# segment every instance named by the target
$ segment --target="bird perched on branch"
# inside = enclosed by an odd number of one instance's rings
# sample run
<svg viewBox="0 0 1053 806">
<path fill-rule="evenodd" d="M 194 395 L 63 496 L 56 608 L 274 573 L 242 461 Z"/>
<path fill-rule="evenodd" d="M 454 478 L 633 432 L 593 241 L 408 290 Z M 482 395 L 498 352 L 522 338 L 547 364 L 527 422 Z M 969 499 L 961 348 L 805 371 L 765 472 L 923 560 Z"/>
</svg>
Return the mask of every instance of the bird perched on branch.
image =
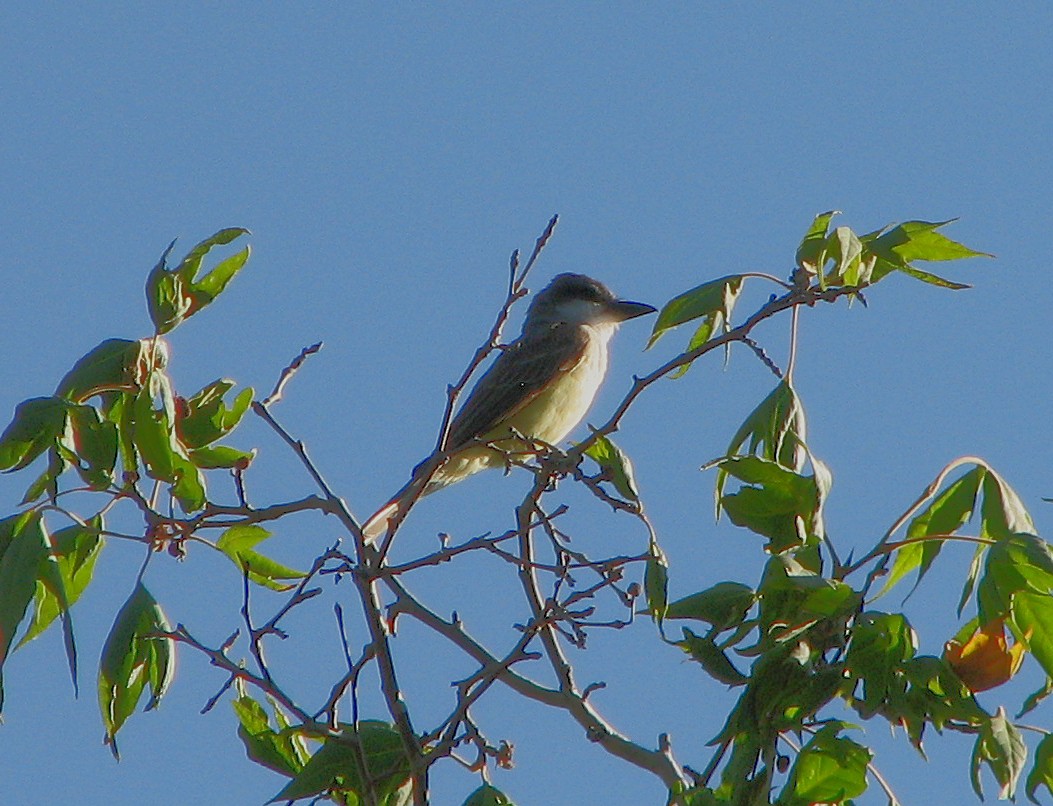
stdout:
<svg viewBox="0 0 1053 806">
<path fill-rule="evenodd" d="M 620 323 L 656 311 L 651 305 L 618 299 L 605 285 L 583 274 L 560 274 L 535 297 L 526 314 L 521 336 L 502 350 L 495 362 L 477 383 L 451 423 L 445 445 L 445 459 L 440 464 L 427 460 L 418 465 L 407 485 L 364 523 L 363 534 L 368 541 L 375 540 L 401 519 L 414 500 L 485 469 L 507 467 L 511 454 L 535 454 L 544 447 L 558 444 L 582 421 L 600 388 L 608 367 L 608 343 Z"/>
</svg>

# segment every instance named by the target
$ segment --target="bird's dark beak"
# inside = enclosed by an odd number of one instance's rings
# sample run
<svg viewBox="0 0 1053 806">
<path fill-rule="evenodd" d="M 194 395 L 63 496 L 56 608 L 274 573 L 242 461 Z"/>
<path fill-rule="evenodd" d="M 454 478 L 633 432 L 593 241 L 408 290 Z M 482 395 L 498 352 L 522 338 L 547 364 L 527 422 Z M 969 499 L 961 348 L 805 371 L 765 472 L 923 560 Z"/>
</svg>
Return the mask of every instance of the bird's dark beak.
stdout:
<svg viewBox="0 0 1053 806">
<path fill-rule="evenodd" d="M 645 315 L 656 312 L 656 308 L 650 305 L 637 302 L 622 300 L 617 300 L 610 305 L 613 317 L 616 322 L 622 322 Z"/>
</svg>

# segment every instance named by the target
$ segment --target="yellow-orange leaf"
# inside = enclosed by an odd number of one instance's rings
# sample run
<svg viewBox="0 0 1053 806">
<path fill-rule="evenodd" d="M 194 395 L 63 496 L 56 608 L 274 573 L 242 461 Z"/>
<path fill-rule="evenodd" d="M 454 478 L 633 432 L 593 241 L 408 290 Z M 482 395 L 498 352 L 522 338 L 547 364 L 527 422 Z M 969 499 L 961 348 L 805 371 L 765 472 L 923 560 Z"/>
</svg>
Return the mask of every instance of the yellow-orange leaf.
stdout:
<svg viewBox="0 0 1053 806">
<path fill-rule="evenodd" d="M 1018 642 L 1008 648 L 1004 627 L 1004 619 L 995 619 L 975 631 L 964 644 L 956 640 L 949 641 L 945 644 L 944 657 L 970 691 L 977 692 L 991 689 L 1004 683 L 1017 673 L 1023 660 L 1024 645 Z"/>
</svg>

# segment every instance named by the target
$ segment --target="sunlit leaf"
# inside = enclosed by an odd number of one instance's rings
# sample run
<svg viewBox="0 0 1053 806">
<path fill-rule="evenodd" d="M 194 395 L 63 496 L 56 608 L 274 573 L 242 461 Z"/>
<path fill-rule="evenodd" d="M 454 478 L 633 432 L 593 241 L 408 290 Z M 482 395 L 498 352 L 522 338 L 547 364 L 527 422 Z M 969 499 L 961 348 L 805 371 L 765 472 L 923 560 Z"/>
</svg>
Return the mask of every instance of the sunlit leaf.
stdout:
<svg viewBox="0 0 1053 806">
<path fill-rule="evenodd" d="M 283 581 L 301 579 L 306 573 L 285 566 L 255 551 L 254 546 L 272 535 L 261 526 L 249 524 L 230 527 L 222 534 L 215 546 L 231 560 L 243 574 L 247 566 L 249 579 L 256 583 L 277 591 L 289 590 L 293 585 Z"/>
<path fill-rule="evenodd" d="M 789 806 L 810 806 L 817 803 L 843 803 L 848 799 L 860 796 L 867 790 L 867 768 L 873 753 L 867 748 L 846 737 L 838 736 L 839 726 L 829 725 L 819 730 L 800 751 L 790 773 L 790 777 L 777 802 Z"/>
<path fill-rule="evenodd" d="M 0 520 L 0 711 L 3 704 L 2 669 L 12 645 L 17 628 L 24 618 L 35 591 L 38 572 L 41 563 L 46 561 L 48 546 L 43 523 L 39 512 L 33 510 Z"/>
<path fill-rule="evenodd" d="M 188 448 L 195 449 L 208 445 L 225 436 L 236 427 L 246 412 L 252 400 L 254 393 L 252 388 L 248 387 L 240 391 L 229 408 L 223 398 L 235 386 L 234 382 L 226 379 L 220 379 L 210 384 L 185 402 L 180 408 L 176 421 L 176 431 L 182 443 Z"/>
<path fill-rule="evenodd" d="M 237 697 L 231 703 L 239 721 L 238 734 L 244 745 L 249 758 L 259 764 L 284 775 L 293 777 L 303 768 L 306 755 L 306 745 L 302 737 L 291 731 L 275 730 L 271 727 L 270 718 L 263 706 L 247 694 L 244 686 L 239 684 Z"/>
<path fill-rule="evenodd" d="M 677 296 L 665 305 L 660 312 L 647 345 L 648 350 L 667 331 L 690 321 L 701 318 L 701 322 L 693 334 L 686 351 L 693 351 L 707 342 L 716 334 L 727 330 L 730 326 L 731 315 L 743 285 L 743 276 L 733 275 L 708 282 Z M 671 377 L 680 377 L 689 370 L 690 364 L 684 364 Z"/>
<path fill-rule="evenodd" d="M 998 619 L 979 627 L 964 643 L 953 639 L 944 646 L 944 657 L 971 692 L 979 692 L 996 687 L 1006 682 L 1017 673 L 1023 660 L 1024 644 L 1019 641 L 1010 648 L 1007 643 L 1004 631 L 1004 620 Z"/>
<path fill-rule="evenodd" d="M 997 714 L 982 725 L 974 747 L 971 766 L 971 777 L 974 790 L 980 798 L 983 798 L 982 785 L 980 776 L 981 764 L 987 764 L 1000 787 L 999 799 L 1015 799 L 1016 787 L 1026 765 L 1027 757 L 1027 748 L 1018 730 L 1006 716 L 1003 708 L 999 708 Z"/>
<path fill-rule="evenodd" d="M 585 452 L 591 458 L 596 461 L 619 493 L 625 498 L 634 502 L 639 502 L 639 494 L 636 482 L 632 463 L 627 454 L 608 437 L 602 435 L 597 437 Z"/>
<path fill-rule="evenodd" d="M 55 394 L 78 404 L 95 395 L 118 391 L 134 391 L 141 386 L 151 369 L 163 370 L 168 364 L 168 352 L 165 344 L 157 340 L 144 340 L 108 339 L 99 344 L 80 359 L 58 384 Z"/>
<path fill-rule="evenodd" d="M 985 476 L 985 470 L 977 466 L 951 484 L 911 521 L 907 529 L 906 544 L 897 549 L 891 570 L 878 596 L 882 596 L 911 571 L 918 569 L 917 585 L 928 571 L 945 542 L 929 537 L 953 534 L 970 519 L 973 513 L 980 484 Z"/>
<path fill-rule="evenodd" d="M 799 246 L 795 254 L 796 265 L 808 270 L 813 274 L 818 275 L 826 261 L 827 247 L 827 234 L 830 223 L 835 216 L 840 214 L 840 211 L 828 211 L 815 217 Z"/>
<path fill-rule="evenodd" d="M 155 636 L 171 629 L 167 618 L 157 602 L 140 581 L 119 611 L 105 643 L 100 663 L 98 684 L 100 708 L 106 733 L 106 740 L 115 756 L 119 756 L 116 741 L 116 734 L 136 708 L 144 691 L 149 687 L 151 696 L 144 710 L 155 708 L 166 692 L 174 674 L 175 641 Z"/>
<path fill-rule="evenodd" d="M 224 289 L 245 264 L 249 256 L 249 247 L 221 261 L 201 278 L 197 276 L 206 255 L 215 247 L 227 244 L 249 231 L 242 228 L 229 228 L 217 232 L 194 247 L 174 269 L 167 269 L 167 259 L 176 241 L 169 245 L 147 279 L 146 290 L 149 311 L 157 333 L 162 334 L 169 332 L 187 318 L 212 302 Z"/>
</svg>

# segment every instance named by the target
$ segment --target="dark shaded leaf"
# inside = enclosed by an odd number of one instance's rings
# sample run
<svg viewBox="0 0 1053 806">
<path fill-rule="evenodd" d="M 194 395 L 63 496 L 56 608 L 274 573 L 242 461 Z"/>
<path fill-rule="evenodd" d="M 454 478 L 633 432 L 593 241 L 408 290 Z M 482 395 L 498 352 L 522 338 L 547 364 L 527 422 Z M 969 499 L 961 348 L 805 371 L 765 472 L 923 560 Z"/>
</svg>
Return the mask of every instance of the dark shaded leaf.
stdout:
<svg viewBox="0 0 1053 806">
<path fill-rule="evenodd" d="M 756 601 L 756 593 L 744 584 L 728 581 L 723 581 L 703 591 L 690 595 L 670 604 L 666 610 L 665 619 L 696 619 L 710 624 L 719 631 L 725 630 L 739 625 Z"/>
<path fill-rule="evenodd" d="M 1037 803 L 1036 795 L 1039 787 L 1044 786 L 1049 794 L 1053 795 L 1053 734 L 1047 733 L 1036 747 L 1033 766 L 1026 780 L 1026 792 L 1028 797 L 1032 802 Z"/>
<path fill-rule="evenodd" d="M 515 806 L 514 802 L 506 795 L 502 792 L 489 784 L 484 784 L 471 793 L 464 802 L 462 806 Z"/>
<path fill-rule="evenodd" d="M 675 642 L 712 677 L 718 681 L 730 686 L 744 685 L 750 679 L 741 673 L 731 662 L 727 656 L 715 643 L 712 638 L 705 636 L 699 636 L 685 626 L 683 630 L 683 640 Z"/>
<path fill-rule="evenodd" d="M 24 468 L 54 444 L 65 429 L 67 401 L 54 397 L 30 398 L 17 406 L 13 419 L 0 437 L 0 469 L 14 471 Z"/>
</svg>

